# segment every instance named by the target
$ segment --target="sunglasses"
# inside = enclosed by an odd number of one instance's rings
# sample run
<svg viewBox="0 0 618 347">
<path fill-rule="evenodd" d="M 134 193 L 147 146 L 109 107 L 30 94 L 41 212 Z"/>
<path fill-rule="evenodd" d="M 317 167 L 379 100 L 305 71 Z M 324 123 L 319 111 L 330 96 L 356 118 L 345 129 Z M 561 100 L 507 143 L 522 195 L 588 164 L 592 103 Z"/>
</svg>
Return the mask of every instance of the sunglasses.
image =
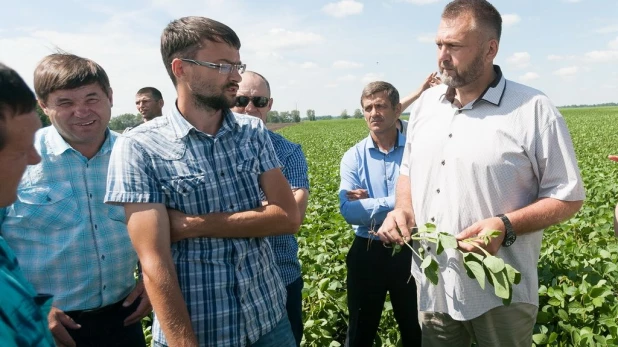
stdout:
<svg viewBox="0 0 618 347">
<path fill-rule="evenodd" d="M 250 100 L 256 108 L 261 108 L 267 106 L 270 98 L 258 96 L 253 97 L 243 96 L 237 96 L 236 99 L 235 106 L 240 107 L 245 107 L 249 104 Z"/>
</svg>

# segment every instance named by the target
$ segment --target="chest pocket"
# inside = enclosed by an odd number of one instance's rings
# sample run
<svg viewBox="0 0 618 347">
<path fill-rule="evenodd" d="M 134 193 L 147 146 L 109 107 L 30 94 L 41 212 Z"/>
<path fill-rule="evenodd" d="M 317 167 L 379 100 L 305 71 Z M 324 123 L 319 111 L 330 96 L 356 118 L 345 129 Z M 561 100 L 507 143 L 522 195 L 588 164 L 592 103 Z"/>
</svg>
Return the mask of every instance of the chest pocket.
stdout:
<svg viewBox="0 0 618 347">
<path fill-rule="evenodd" d="M 13 210 L 8 212 L 7 221 L 20 227 L 28 229 L 36 229 L 43 230 L 47 229 L 58 230 L 74 226 L 80 223 L 82 219 L 74 193 L 70 182 L 56 182 L 48 185 L 30 187 L 18 190 L 18 199 L 13 206 Z"/>
</svg>

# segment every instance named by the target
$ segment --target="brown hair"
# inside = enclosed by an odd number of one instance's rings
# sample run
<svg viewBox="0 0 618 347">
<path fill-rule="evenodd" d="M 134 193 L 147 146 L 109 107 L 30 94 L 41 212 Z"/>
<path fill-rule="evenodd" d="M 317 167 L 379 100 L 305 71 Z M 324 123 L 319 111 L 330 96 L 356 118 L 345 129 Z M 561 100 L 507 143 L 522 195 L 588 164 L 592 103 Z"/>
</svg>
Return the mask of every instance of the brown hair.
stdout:
<svg viewBox="0 0 618 347">
<path fill-rule="evenodd" d="M 49 55 L 42 59 L 36 68 L 34 74 L 34 88 L 39 100 L 46 102 L 49 94 L 57 90 L 73 89 L 94 83 L 98 84 L 109 98 L 111 89 L 108 76 L 102 67 L 94 61 L 64 52 Z"/>
<path fill-rule="evenodd" d="M 400 101 L 398 92 L 396 88 L 391 84 L 387 82 L 381 81 L 376 81 L 370 83 L 366 85 L 362 92 L 360 102 L 361 100 L 361 106 L 364 107 L 363 103 L 363 99 L 371 96 L 377 93 L 384 92 L 386 93 L 393 109 L 398 105 Z"/>
<path fill-rule="evenodd" d="M 184 17 L 170 22 L 164 30 L 161 37 L 161 53 L 164 65 L 174 85 L 176 85 L 176 79 L 173 73 L 171 65 L 172 61 L 177 58 L 186 58 L 191 59 L 195 58 L 196 52 L 203 47 L 206 41 L 224 43 L 228 44 L 236 49 L 240 49 L 240 40 L 234 31 L 226 25 L 211 19 L 203 17 L 192 16 L 190 17 Z"/>
<path fill-rule="evenodd" d="M 442 19 L 454 19 L 464 15 L 470 15 L 474 19 L 474 23 L 483 29 L 483 31 L 489 30 L 488 34 L 499 42 L 500 40 L 502 29 L 502 18 L 500 14 L 492 4 L 485 0 L 454 0 L 446 5 L 442 14 Z"/>
</svg>

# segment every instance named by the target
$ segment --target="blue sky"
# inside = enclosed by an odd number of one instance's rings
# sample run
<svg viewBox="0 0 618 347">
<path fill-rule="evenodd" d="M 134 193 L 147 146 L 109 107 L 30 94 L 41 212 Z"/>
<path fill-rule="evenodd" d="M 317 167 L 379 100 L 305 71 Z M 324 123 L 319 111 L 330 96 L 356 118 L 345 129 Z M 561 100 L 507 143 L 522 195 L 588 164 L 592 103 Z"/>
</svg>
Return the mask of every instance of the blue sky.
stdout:
<svg viewBox="0 0 618 347">
<path fill-rule="evenodd" d="M 35 0 L 7 2 L 0 13 L 0 61 L 14 68 L 32 85 L 32 73 L 38 61 L 56 47 L 98 61 L 108 72 L 114 92 L 113 114 L 136 113 L 133 96 L 139 88 L 150 85 L 161 89 L 169 109 L 175 98 L 175 91 L 161 61 L 159 50 L 159 35 L 170 20 L 188 15 L 207 16 L 229 25 L 241 39 L 241 60 L 252 70 L 262 73 L 271 83 L 275 110 L 282 111 L 298 108 L 304 117 L 307 108 L 316 109 L 316 115 L 339 115 L 344 108 L 351 114 L 358 106 L 363 85 L 373 80 L 384 80 L 394 84 L 403 96 L 417 88 L 424 77 L 437 68 L 434 38 L 446 0 L 395 0 L 373 1 L 350 0 L 300 1 L 186 0 L 121 1 Z M 508 79 L 527 84 L 544 92 L 558 105 L 618 102 L 618 0 L 502 0 L 493 2 L 502 15 L 505 23 L 497 61 Z"/>
</svg>

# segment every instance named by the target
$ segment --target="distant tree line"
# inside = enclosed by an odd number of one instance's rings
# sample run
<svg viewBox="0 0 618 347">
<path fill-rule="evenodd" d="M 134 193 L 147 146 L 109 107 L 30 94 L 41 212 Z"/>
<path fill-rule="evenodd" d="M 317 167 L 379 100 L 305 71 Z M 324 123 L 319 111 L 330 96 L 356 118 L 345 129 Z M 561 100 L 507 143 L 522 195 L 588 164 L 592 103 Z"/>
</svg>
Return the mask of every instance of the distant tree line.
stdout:
<svg viewBox="0 0 618 347">
<path fill-rule="evenodd" d="M 605 103 L 588 105 L 588 104 L 575 105 L 571 105 L 559 106 L 562 108 L 581 108 L 600 107 L 618 107 L 618 103 L 611 102 L 613 103 Z"/>
</svg>

